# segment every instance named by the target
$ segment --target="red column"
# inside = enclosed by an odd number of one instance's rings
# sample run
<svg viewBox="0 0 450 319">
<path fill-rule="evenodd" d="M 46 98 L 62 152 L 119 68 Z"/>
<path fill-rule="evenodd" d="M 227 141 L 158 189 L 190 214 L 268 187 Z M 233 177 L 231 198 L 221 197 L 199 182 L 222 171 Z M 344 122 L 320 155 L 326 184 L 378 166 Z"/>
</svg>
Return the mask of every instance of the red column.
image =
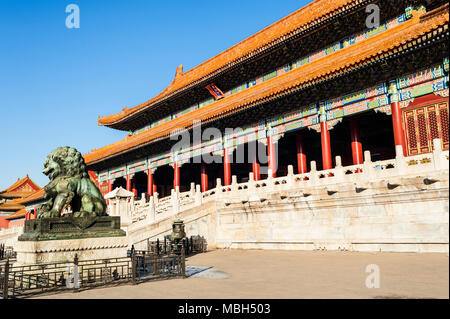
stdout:
<svg viewBox="0 0 450 319">
<path fill-rule="evenodd" d="M 361 143 L 359 130 L 359 126 L 358 122 L 354 119 L 350 119 L 351 140 L 352 155 L 353 161 L 353 165 L 358 165 L 363 163 L 362 143 Z"/>
<path fill-rule="evenodd" d="M 204 192 L 208 191 L 208 177 L 207 173 L 206 164 L 202 162 L 201 165 L 201 186 L 202 192 Z"/>
<path fill-rule="evenodd" d="M 401 145 L 403 149 L 404 156 L 407 156 L 405 136 L 402 123 L 401 112 L 399 102 L 399 97 L 397 89 L 395 86 L 391 86 L 390 90 L 391 94 L 390 96 L 391 102 L 392 119 L 394 136 L 395 146 Z"/>
<path fill-rule="evenodd" d="M 260 164 L 256 162 L 254 162 L 253 164 L 252 162 L 252 167 L 254 178 L 255 181 L 259 181 L 260 179 Z"/>
<path fill-rule="evenodd" d="M 111 192 L 113 189 L 113 182 L 112 180 L 108 180 L 107 183 L 108 189 L 107 193 Z M 109 200 L 106 200 L 106 202 L 109 206 Z M 103 196 L 106 194 L 102 194 Z"/>
<path fill-rule="evenodd" d="M 298 174 L 302 174 L 307 173 L 307 164 L 305 150 L 303 137 L 301 133 L 298 133 L 296 137 L 297 155 L 298 170 Z"/>
<path fill-rule="evenodd" d="M 131 191 L 131 179 L 129 175 L 127 175 L 126 178 L 126 189 L 127 191 Z"/>
<path fill-rule="evenodd" d="M 276 161 L 275 146 L 273 142 L 273 138 L 274 137 L 271 136 L 267 137 L 268 151 L 268 159 L 269 163 L 268 164 L 270 170 L 271 168 L 272 172 L 272 177 L 276 178 Z"/>
<path fill-rule="evenodd" d="M 320 123 L 321 131 L 321 140 L 322 152 L 323 170 L 333 169 L 332 168 L 332 158 L 331 151 L 330 136 L 328 128 L 328 122 L 324 121 Z"/>
<path fill-rule="evenodd" d="M 260 165 L 258 161 L 257 148 L 256 149 L 254 155 L 253 153 L 252 164 L 252 169 L 251 167 L 253 174 L 255 182 L 260 180 Z"/>
<path fill-rule="evenodd" d="M 224 186 L 227 186 L 231 184 L 231 166 L 229 153 L 227 148 L 224 148 L 224 156 L 223 154 L 224 162 Z"/>
<path fill-rule="evenodd" d="M 255 181 L 259 181 L 260 179 L 260 164 L 258 163 L 257 154 L 256 152 L 255 152 L 252 165 L 252 169 Z"/>
<path fill-rule="evenodd" d="M 175 188 L 180 186 L 180 168 L 178 163 L 176 161 L 174 164 L 174 180 L 173 184 L 174 188 L 175 190 Z"/>
<path fill-rule="evenodd" d="M 136 182 L 134 178 L 132 180 L 132 192 L 133 192 L 135 197 L 137 197 L 137 195 Z"/>
<path fill-rule="evenodd" d="M 153 187 L 153 194 L 156 193 L 157 193 L 157 185 L 154 184 Z"/>
<path fill-rule="evenodd" d="M 149 169 L 147 173 L 148 178 L 147 183 L 147 193 L 151 196 L 153 196 L 154 190 L 153 179 L 153 175 L 151 170 Z"/>
<path fill-rule="evenodd" d="M 37 217 L 37 207 L 35 206 L 33 206 L 34 211 L 34 215 L 33 219 L 36 219 Z"/>
</svg>

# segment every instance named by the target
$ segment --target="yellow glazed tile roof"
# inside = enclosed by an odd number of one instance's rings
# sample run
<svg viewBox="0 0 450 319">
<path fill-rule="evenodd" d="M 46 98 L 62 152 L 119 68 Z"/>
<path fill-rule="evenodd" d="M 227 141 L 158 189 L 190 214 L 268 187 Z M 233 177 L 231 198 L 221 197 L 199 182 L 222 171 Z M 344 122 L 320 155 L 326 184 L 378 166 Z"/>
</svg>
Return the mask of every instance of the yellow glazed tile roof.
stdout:
<svg viewBox="0 0 450 319">
<path fill-rule="evenodd" d="M 119 122 L 140 111 L 151 107 L 163 99 L 175 93 L 208 77 L 213 74 L 226 68 L 257 53 L 267 47 L 284 39 L 296 31 L 306 28 L 322 19 L 327 19 L 351 6 L 355 6 L 363 2 L 363 0 L 316 0 L 246 39 L 194 68 L 184 73 L 181 66 L 177 69 L 176 76 L 172 83 L 163 91 L 160 94 L 146 102 L 131 108 L 124 108 L 121 113 L 100 117 L 98 121 L 100 125 L 110 125 Z"/>
</svg>

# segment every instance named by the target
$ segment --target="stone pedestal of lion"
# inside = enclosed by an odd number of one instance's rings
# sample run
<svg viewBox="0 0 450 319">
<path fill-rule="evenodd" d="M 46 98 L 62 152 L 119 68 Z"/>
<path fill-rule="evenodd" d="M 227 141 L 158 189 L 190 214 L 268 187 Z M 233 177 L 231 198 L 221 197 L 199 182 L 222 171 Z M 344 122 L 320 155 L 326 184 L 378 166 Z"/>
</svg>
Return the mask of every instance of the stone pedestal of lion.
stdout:
<svg viewBox="0 0 450 319">
<path fill-rule="evenodd" d="M 77 254 L 79 260 L 83 261 L 85 260 L 119 258 L 126 257 L 126 252 L 128 245 L 128 240 L 124 231 L 120 229 L 120 217 L 101 216 L 103 217 L 92 217 L 76 218 L 72 217 L 50 218 L 31 220 L 25 222 L 24 233 L 20 236 L 15 249 L 17 253 L 17 265 L 24 265 L 63 262 L 72 262 Z"/>
<path fill-rule="evenodd" d="M 43 173 L 49 177 L 50 182 L 45 188 L 44 198 L 48 201 L 38 209 L 37 219 L 25 221 L 23 234 L 19 238 L 15 250 L 17 254 L 17 265 L 24 265 L 73 261 L 76 254 L 79 261 L 98 259 L 121 258 L 126 256 L 128 242 L 125 231 L 120 229 L 120 216 L 106 216 L 106 203 L 98 188 L 90 179 L 87 173 L 83 157 L 76 149 L 68 147 L 61 147 L 51 152 L 45 161 Z M 61 212 L 69 207 L 72 213 L 61 216 Z"/>
</svg>

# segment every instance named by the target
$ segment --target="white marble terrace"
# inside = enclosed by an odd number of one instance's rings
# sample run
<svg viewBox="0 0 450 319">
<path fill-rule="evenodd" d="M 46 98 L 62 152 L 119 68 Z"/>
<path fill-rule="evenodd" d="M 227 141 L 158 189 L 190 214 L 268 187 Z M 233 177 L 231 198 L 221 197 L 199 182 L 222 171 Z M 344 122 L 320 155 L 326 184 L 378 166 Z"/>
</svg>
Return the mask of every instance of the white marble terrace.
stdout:
<svg viewBox="0 0 450 319">
<path fill-rule="evenodd" d="M 251 172 L 249 176 L 249 181 L 244 183 L 237 183 L 236 175 L 232 177 L 232 184 L 228 186 L 221 186 L 221 180 L 217 178 L 217 184 L 215 188 L 202 193 L 199 185 L 191 184 L 191 190 L 183 193 L 173 190 L 171 196 L 160 199 L 157 192 L 148 202 L 143 195 L 142 200 L 136 201 L 132 198 L 126 199 L 111 199 L 108 208 L 109 214 L 115 216 L 121 216 L 123 225 L 128 228 L 128 232 L 132 232 L 146 226 L 179 214 L 186 210 L 201 206 L 209 202 L 218 200 L 232 202 L 244 199 L 252 201 L 252 197 L 258 198 L 267 194 L 299 189 L 306 191 L 313 188 L 333 189 L 333 185 L 344 184 L 348 183 L 363 188 L 366 183 L 387 180 L 394 185 L 400 178 L 426 175 L 447 170 L 448 176 L 449 162 L 449 151 L 442 151 L 440 139 L 435 139 L 433 153 L 404 157 L 401 146 L 397 146 L 395 159 L 372 162 L 369 150 L 364 152 L 364 164 L 342 167 L 340 156 L 336 156 L 336 165 L 334 169 L 317 171 L 315 162 L 311 161 L 311 169 L 308 173 L 297 175 L 293 174 L 293 166 L 288 166 L 288 176 L 255 181 Z"/>
</svg>

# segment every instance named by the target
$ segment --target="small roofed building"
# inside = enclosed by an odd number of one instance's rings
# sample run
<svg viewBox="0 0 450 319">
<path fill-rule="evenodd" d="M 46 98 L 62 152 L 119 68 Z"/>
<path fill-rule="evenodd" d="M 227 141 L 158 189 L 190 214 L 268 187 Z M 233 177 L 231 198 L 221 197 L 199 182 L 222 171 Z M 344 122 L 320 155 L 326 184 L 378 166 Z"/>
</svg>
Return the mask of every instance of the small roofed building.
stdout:
<svg viewBox="0 0 450 319">
<path fill-rule="evenodd" d="M 121 187 L 119 187 L 103 196 L 108 202 L 108 214 L 111 216 L 121 216 L 121 227 L 125 230 L 127 230 L 128 225 L 131 224 L 131 218 L 132 212 L 134 208 L 134 200 L 135 194 Z"/>
<path fill-rule="evenodd" d="M 37 210 L 37 204 L 43 200 L 44 190 L 31 180 L 28 175 L 25 178 L 19 179 L 12 185 L 6 189 L 0 192 L 0 228 L 6 228 L 22 226 L 26 219 L 34 218 Z"/>
</svg>

